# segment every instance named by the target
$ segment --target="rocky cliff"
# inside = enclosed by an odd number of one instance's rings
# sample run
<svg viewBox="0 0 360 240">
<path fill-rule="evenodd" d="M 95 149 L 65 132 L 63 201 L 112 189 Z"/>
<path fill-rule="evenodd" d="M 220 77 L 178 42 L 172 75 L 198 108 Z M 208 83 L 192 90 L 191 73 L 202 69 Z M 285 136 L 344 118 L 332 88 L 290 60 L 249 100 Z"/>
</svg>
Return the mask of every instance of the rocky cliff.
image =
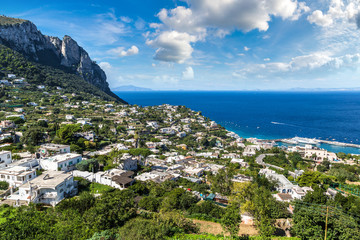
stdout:
<svg viewBox="0 0 360 240">
<path fill-rule="evenodd" d="M 62 40 L 56 37 L 43 35 L 32 22 L 25 20 L 9 18 L 4 16 L 0 16 L 0 43 L 8 47 L 21 53 L 30 60 L 43 64 L 59 68 L 68 72 L 75 73 L 81 76 L 85 80 L 112 96 L 118 98 L 115 94 L 112 93 L 106 80 L 106 76 L 104 72 L 95 62 L 91 60 L 87 52 L 81 47 L 69 36 L 65 36 Z"/>
</svg>

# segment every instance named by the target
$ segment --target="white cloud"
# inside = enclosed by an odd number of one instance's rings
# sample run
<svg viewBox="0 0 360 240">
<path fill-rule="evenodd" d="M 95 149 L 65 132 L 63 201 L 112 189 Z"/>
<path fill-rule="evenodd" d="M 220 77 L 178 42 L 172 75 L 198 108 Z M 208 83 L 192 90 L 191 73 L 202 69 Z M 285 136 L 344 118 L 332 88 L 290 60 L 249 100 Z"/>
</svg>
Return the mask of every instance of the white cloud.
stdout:
<svg viewBox="0 0 360 240">
<path fill-rule="evenodd" d="M 320 26 L 327 26 L 332 24 L 333 22 L 333 21 L 330 15 L 323 15 L 322 11 L 318 10 L 317 10 L 307 17 L 307 18 L 310 23 L 314 23 Z"/>
<path fill-rule="evenodd" d="M 246 46 L 244 46 L 244 50 L 247 51 L 248 51 L 250 50 L 251 49 Z"/>
<path fill-rule="evenodd" d="M 124 49 L 124 47 L 119 47 L 108 50 L 107 53 L 111 55 L 122 57 L 135 55 L 139 53 L 139 49 L 135 46 L 133 45 L 132 47 L 127 50 Z"/>
<path fill-rule="evenodd" d="M 179 79 L 175 77 L 167 75 L 163 75 L 159 76 L 156 76 L 153 80 L 153 82 L 160 85 L 161 83 L 161 85 L 166 84 L 170 86 L 177 85 L 179 81 Z"/>
<path fill-rule="evenodd" d="M 265 58 L 264 61 L 270 61 L 272 59 L 268 58 Z"/>
<path fill-rule="evenodd" d="M 121 57 L 128 56 L 130 56 L 135 55 L 139 53 L 139 49 L 134 45 L 132 47 L 125 51 L 121 51 L 120 54 Z"/>
<path fill-rule="evenodd" d="M 126 16 L 122 16 L 120 17 L 121 21 L 122 21 L 126 23 L 128 23 L 132 22 L 132 19 Z"/>
<path fill-rule="evenodd" d="M 360 9 L 360 2 L 357 0 L 350 0 L 346 1 L 340 0 L 331 0 L 329 7 L 326 13 L 320 10 L 316 10 L 312 12 L 313 13 L 307 17 L 308 21 L 317 25 L 325 27 L 329 26 L 337 22 L 345 22 L 343 21 L 349 22 L 356 23 L 359 28 L 358 16 Z"/>
<path fill-rule="evenodd" d="M 157 15 L 161 23 L 153 23 L 149 26 L 156 29 L 155 40 L 147 40 L 147 43 L 157 48 L 156 52 L 155 59 L 163 61 L 170 61 L 179 63 L 183 63 L 190 58 L 193 50 L 191 44 L 200 41 L 204 41 L 207 35 L 211 35 L 222 38 L 229 34 L 234 30 L 238 30 L 246 32 L 256 29 L 260 31 L 266 31 L 269 27 L 268 22 L 271 21 L 271 16 L 281 17 L 283 19 L 296 20 L 300 15 L 309 10 L 305 3 L 294 0 L 198 0 L 186 0 L 188 7 L 180 6 L 170 10 L 162 9 Z M 178 49 L 186 49 L 184 54 Z M 165 35 L 170 39 L 164 40 Z M 175 41 L 176 43 L 170 44 Z"/>
<path fill-rule="evenodd" d="M 108 62 L 100 62 L 99 65 L 104 71 L 109 70 L 112 68 L 111 64 Z"/>
<path fill-rule="evenodd" d="M 182 33 L 175 31 L 165 31 L 160 34 L 156 39 L 152 40 L 147 40 L 145 43 L 155 48 L 157 48 L 156 53 L 154 59 L 169 62 L 183 63 L 190 58 L 193 51 L 193 49 L 190 43 L 195 41 L 196 39 L 195 37 L 190 35 L 186 33 Z"/>
<path fill-rule="evenodd" d="M 277 62 L 261 64 L 257 64 L 249 65 L 243 69 L 234 72 L 232 76 L 244 78 L 246 77 L 257 76 L 260 71 L 263 76 L 282 76 L 289 77 L 293 76 L 297 77 L 301 75 L 313 74 L 318 75 L 327 75 L 331 73 L 335 73 L 341 70 L 346 69 L 355 69 L 359 67 L 360 59 L 360 53 L 354 54 L 348 54 L 341 56 L 334 57 L 328 52 L 317 52 L 307 55 L 298 56 L 293 58 L 288 62 Z"/>
<path fill-rule="evenodd" d="M 144 30 L 146 26 L 146 23 L 142 18 L 138 18 L 134 25 L 137 30 Z"/>
<path fill-rule="evenodd" d="M 120 72 L 119 69 L 113 66 L 108 62 L 100 62 L 99 65 L 105 72 L 109 83 L 110 87 L 116 87 L 125 84 L 129 84 L 129 81 L 127 81 L 118 73 Z"/>
<path fill-rule="evenodd" d="M 194 73 L 193 68 L 189 66 L 190 67 L 186 67 L 185 71 L 182 72 L 182 78 L 185 80 L 193 80 L 194 78 Z"/>
</svg>

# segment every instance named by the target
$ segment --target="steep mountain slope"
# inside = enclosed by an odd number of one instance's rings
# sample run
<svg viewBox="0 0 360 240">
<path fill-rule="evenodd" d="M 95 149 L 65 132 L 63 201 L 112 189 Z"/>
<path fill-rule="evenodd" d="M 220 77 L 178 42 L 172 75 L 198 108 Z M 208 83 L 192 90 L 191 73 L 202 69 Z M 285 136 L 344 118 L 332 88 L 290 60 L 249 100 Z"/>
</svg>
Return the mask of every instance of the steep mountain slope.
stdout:
<svg viewBox="0 0 360 240">
<path fill-rule="evenodd" d="M 61 41 L 59 38 L 50 36 L 43 35 L 32 22 L 26 20 L 10 18 L 4 16 L 0 16 L 0 43 L 22 54 L 31 61 L 57 68 L 69 73 L 74 73 L 80 76 L 85 80 L 103 91 L 109 95 L 120 100 L 114 93 L 112 93 L 106 80 L 106 76 L 104 72 L 95 62 L 91 60 L 87 52 L 81 47 L 69 36 L 65 36 Z"/>
<path fill-rule="evenodd" d="M 30 84 L 45 85 L 53 89 L 60 87 L 64 89 L 65 93 L 75 93 L 85 97 L 97 96 L 105 100 L 125 102 L 121 99 L 113 97 L 91 84 L 87 82 L 82 78 L 76 74 L 65 72 L 62 70 L 30 61 L 21 54 L 5 46 L 0 44 L 0 78 L 6 76 L 7 73 L 13 73 L 20 77 L 25 77 Z"/>
</svg>

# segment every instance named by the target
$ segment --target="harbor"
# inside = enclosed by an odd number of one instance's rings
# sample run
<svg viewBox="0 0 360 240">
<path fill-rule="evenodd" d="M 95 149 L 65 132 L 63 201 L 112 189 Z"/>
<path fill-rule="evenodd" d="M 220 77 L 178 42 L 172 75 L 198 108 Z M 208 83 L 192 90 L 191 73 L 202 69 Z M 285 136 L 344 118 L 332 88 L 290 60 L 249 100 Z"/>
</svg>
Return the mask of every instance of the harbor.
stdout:
<svg viewBox="0 0 360 240">
<path fill-rule="evenodd" d="M 347 143 L 335 141 L 324 140 L 312 138 L 307 138 L 293 137 L 295 138 L 277 139 L 273 139 L 272 141 L 276 142 L 278 146 L 291 146 L 298 145 L 302 146 L 306 145 L 310 145 L 336 153 L 341 152 L 353 154 L 360 155 L 360 146 L 359 144 Z"/>
</svg>

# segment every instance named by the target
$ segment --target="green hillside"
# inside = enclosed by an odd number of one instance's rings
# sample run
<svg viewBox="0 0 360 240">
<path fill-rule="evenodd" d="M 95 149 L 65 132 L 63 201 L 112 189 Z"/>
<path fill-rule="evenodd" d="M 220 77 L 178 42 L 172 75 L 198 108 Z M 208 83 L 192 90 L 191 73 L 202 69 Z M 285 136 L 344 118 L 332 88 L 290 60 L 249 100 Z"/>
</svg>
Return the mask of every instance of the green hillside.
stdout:
<svg viewBox="0 0 360 240">
<path fill-rule="evenodd" d="M 25 22 L 27 21 L 22 19 L 16 18 L 12 18 L 4 16 L 0 16 L 0 25 L 11 25 L 20 24 L 24 22 Z"/>
<path fill-rule="evenodd" d="M 17 74 L 17 76 L 26 78 L 27 82 L 34 84 L 44 85 L 55 88 L 60 87 L 64 89 L 66 93 L 73 93 L 97 96 L 105 100 L 125 102 L 121 99 L 119 100 L 107 94 L 86 81 L 76 74 L 68 73 L 62 70 L 32 62 L 28 60 L 19 53 L 0 44 L 0 77 L 2 77 L 9 73 Z"/>
</svg>

